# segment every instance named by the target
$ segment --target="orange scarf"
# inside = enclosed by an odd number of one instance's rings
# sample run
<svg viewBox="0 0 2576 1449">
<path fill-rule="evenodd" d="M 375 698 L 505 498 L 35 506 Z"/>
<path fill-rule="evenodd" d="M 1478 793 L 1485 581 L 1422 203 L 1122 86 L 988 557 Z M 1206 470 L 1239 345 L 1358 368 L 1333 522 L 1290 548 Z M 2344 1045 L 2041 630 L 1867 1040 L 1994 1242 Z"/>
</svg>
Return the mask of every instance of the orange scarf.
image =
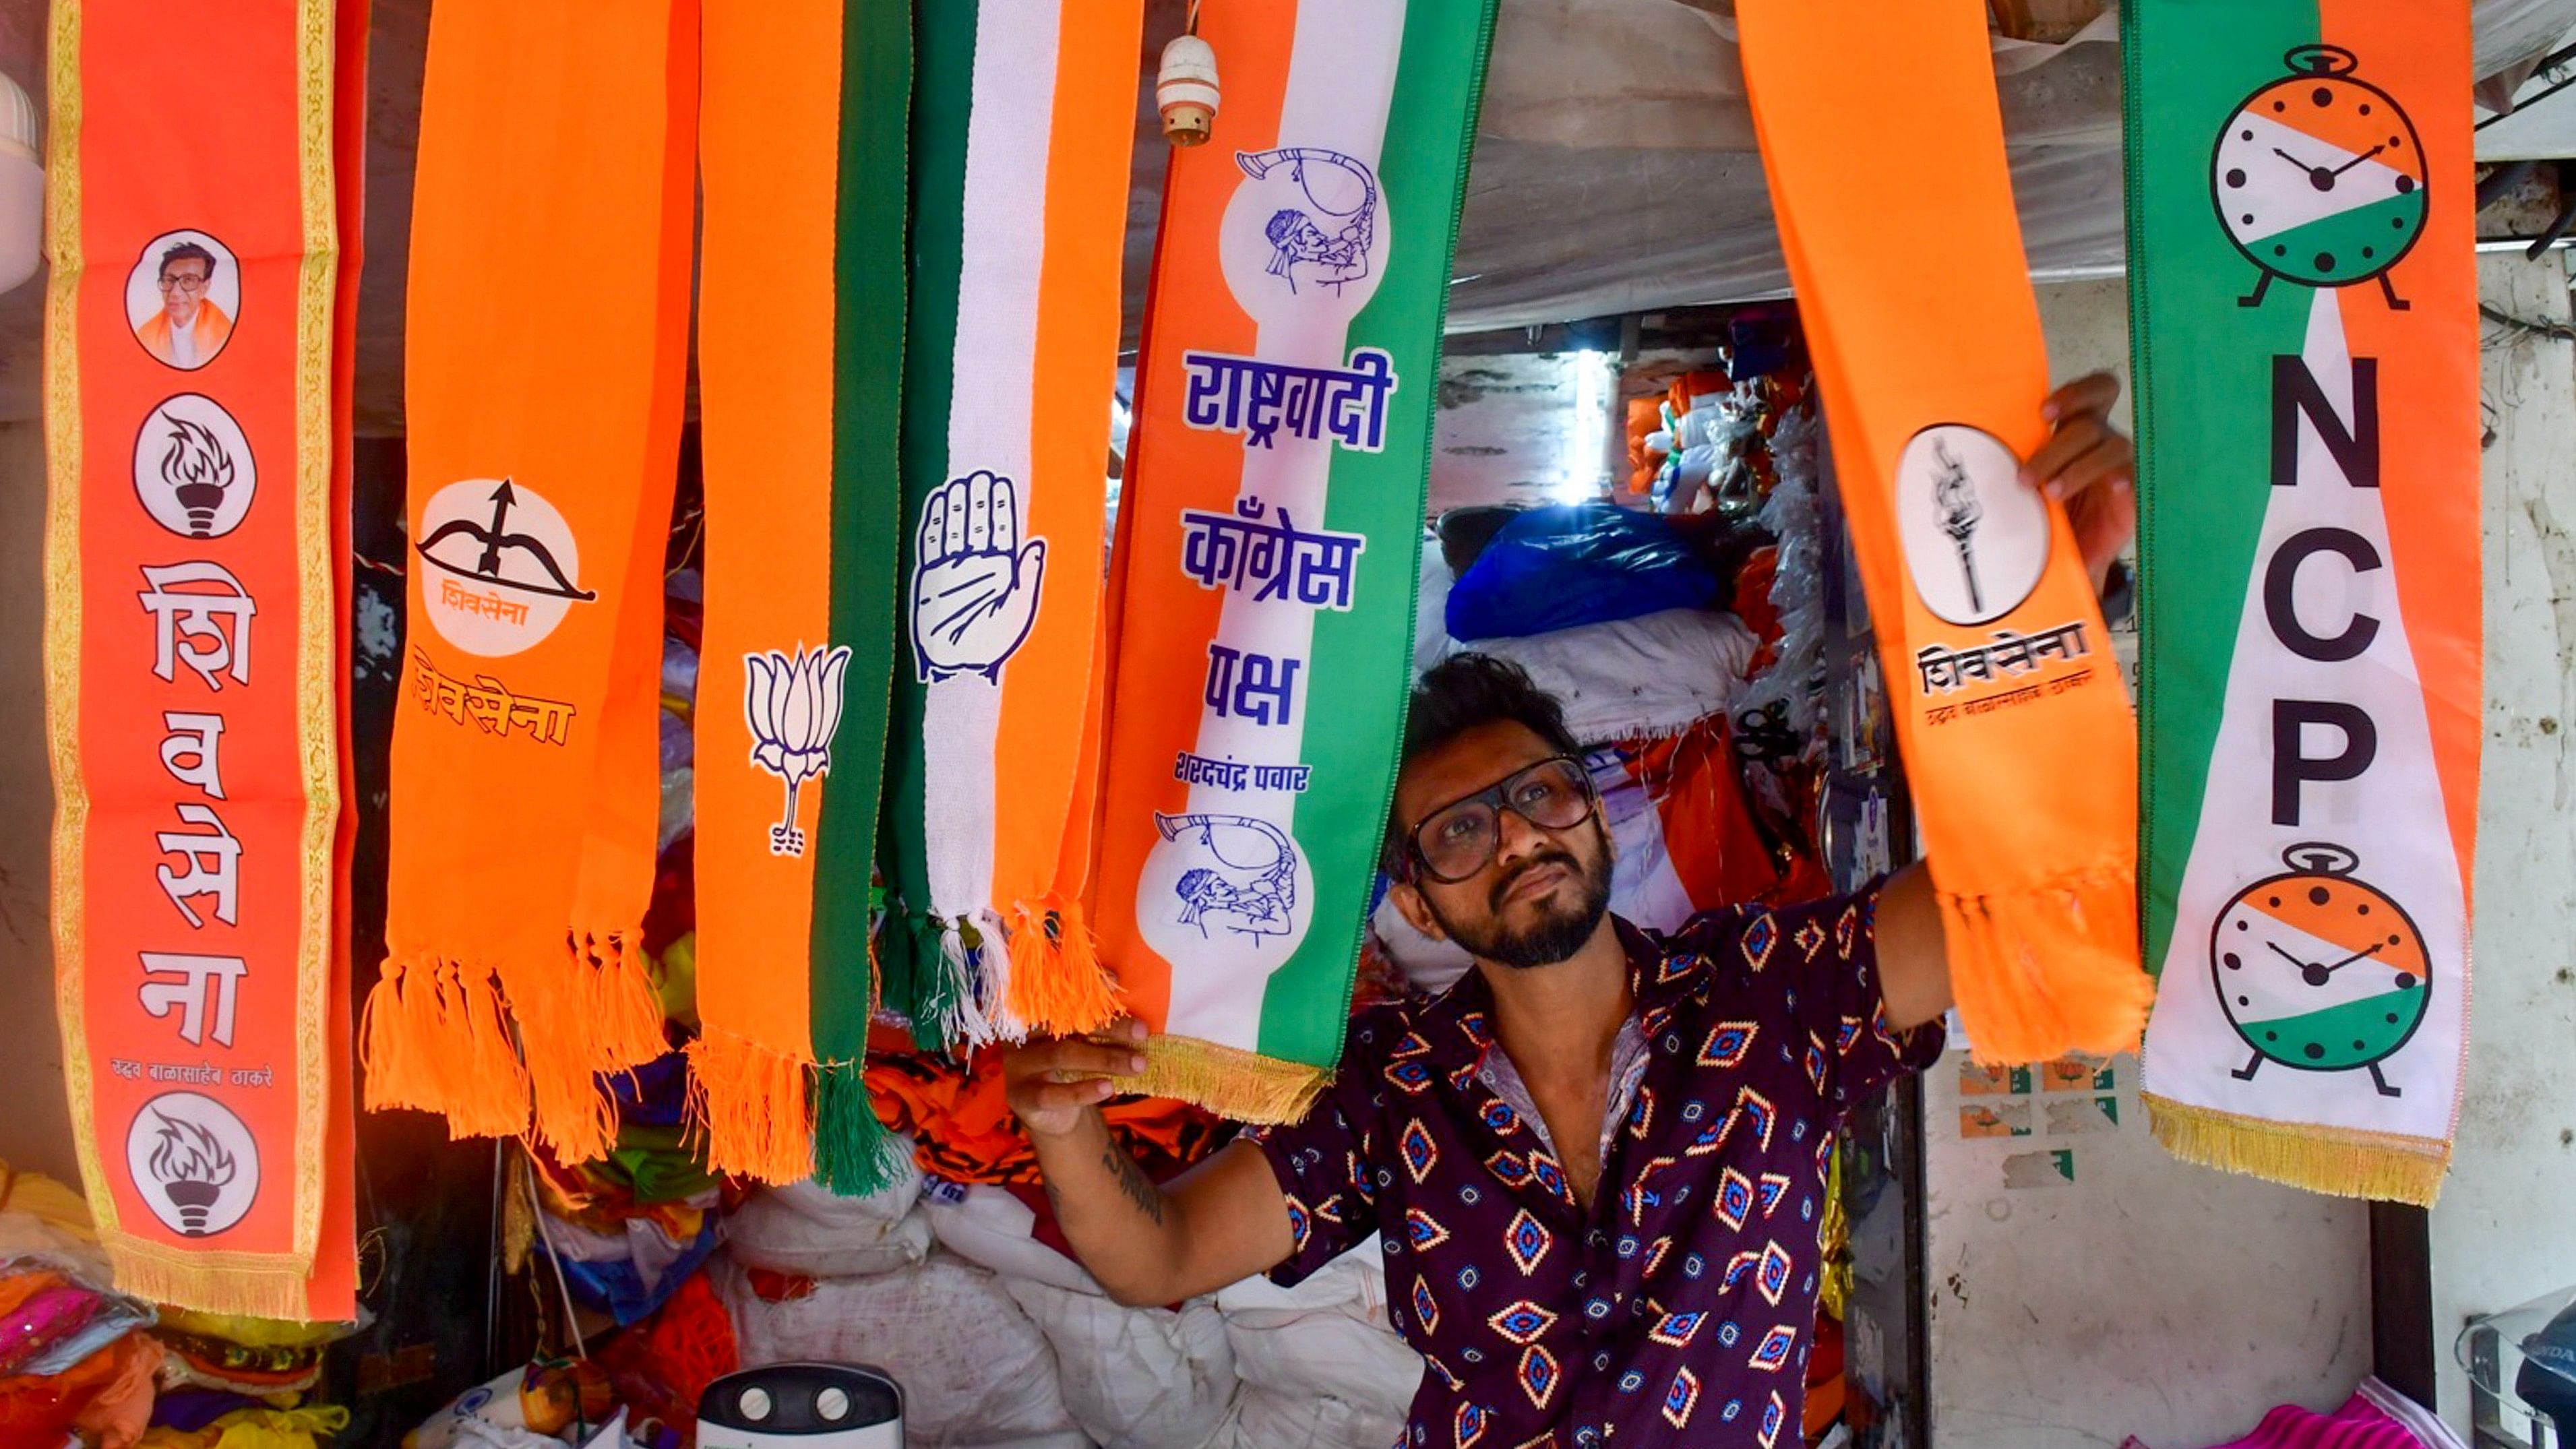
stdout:
<svg viewBox="0 0 2576 1449">
<path fill-rule="evenodd" d="M 348 389 L 355 241 L 366 16 L 362 0 L 302 0 L 292 7 L 215 6 L 201 29 L 173 30 L 161 6 L 134 0 L 63 0 L 51 9 L 47 328 L 47 694 L 57 800 L 53 911 L 68 1092 L 92 1215 L 124 1291 L 219 1313 L 330 1320 L 354 1317 L 355 1276 L 345 973 L 345 637 Z M 177 252 L 205 273 L 193 368 L 147 346 L 161 313 L 135 316 Z M 195 80 L 210 64 L 239 83 L 221 108 L 194 104 Z M 209 326 L 216 293 L 234 325 Z"/>
<path fill-rule="evenodd" d="M 1943 918 L 1954 989 L 1973 1052 L 1983 1060 L 2020 1062 L 2134 1047 L 2153 988 L 2140 970 L 2135 908 L 2136 736 L 2108 637 L 2062 508 L 2017 480 L 2018 464 L 2043 442 L 2047 363 L 2007 171 L 1983 6 L 1975 0 L 1925 0 L 1896 7 L 1859 0 L 1744 0 L 1739 12 L 1747 77 L 1784 245 L 1818 367 L 1849 519 Z M 1907 266 L 1888 265 L 1886 217 L 1913 221 Z M 1850 159 L 1893 145 L 1905 154 L 1854 186 Z"/>
<path fill-rule="evenodd" d="M 663 1052 L 661 1016 L 638 941 L 655 848 L 662 561 L 675 474 L 688 322 L 693 147 L 697 82 L 697 6 L 677 0 L 658 24 L 607 24 L 584 8 L 452 0 L 432 19 L 416 175 L 407 328 L 411 562 L 406 671 L 392 749 L 389 959 L 365 1028 L 370 1104 L 441 1110 L 459 1135 L 535 1133 L 560 1156 L 579 1161 L 606 1149 L 614 1112 L 594 1077 Z"/>
</svg>

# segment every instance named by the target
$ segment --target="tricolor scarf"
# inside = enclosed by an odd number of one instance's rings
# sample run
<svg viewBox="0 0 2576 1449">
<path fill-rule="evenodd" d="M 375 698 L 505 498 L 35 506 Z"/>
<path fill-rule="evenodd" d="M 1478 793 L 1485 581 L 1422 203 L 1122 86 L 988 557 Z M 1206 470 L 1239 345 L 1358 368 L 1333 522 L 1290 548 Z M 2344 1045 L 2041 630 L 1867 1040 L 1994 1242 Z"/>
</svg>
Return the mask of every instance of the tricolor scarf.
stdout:
<svg viewBox="0 0 2576 1449">
<path fill-rule="evenodd" d="M 1493 0 L 1240 0 L 1204 9 L 1199 28 L 1224 67 L 1225 106 L 1210 144 L 1173 155 L 1148 311 L 1135 430 L 1122 504 L 1111 724 L 1096 920 L 1129 1005 L 1157 1032 L 1143 1088 L 1251 1121 L 1294 1120 L 1337 1061 L 1402 735 L 1439 339 L 1493 16 Z"/>
<path fill-rule="evenodd" d="M 1971 1045 L 1980 1059 L 2017 1062 L 2134 1047 L 2152 988 L 2138 968 L 2134 899 L 2136 738 L 2105 628 L 2062 508 L 2017 478 L 2019 464 L 2044 441 L 2047 364 L 2009 182 L 1983 4 L 1975 0 L 1924 0 L 1896 7 L 1862 0 L 1746 0 L 1738 9 L 1748 83 L 1785 250 L 1816 359 L 1853 543 L 1898 718 L 1907 771 L 1942 914 L 1953 986 Z M 1909 266 L 1887 265 L 1885 221 L 1908 218 Z M 1854 185 L 1852 158 L 1876 155 L 1869 185 Z"/>
<path fill-rule="evenodd" d="M 612 1136 L 613 1108 L 594 1076 L 662 1053 L 662 1015 L 638 945 L 655 860 L 662 559 L 675 477 L 688 323 L 698 31 L 694 0 L 607 23 L 589 7 L 447 0 L 431 20 L 415 186 L 406 331 L 410 578 L 404 690 L 392 741 L 389 958 L 364 1028 L 371 1105 L 441 1110 L 457 1134 L 535 1133 L 566 1161 L 599 1156 Z"/>
<path fill-rule="evenodd" d="M 53 912 L 67 1081 L 84 1183 L 122 1290 L 206 1311 L 309 1320 L 353 1317 L 355 1280 L 343 855 L 344 642 L 348 341 L 355 268 L 337 238 L 355 234 L 366 15 L 363 3 L 207 4 L 174 29 L 164 6 L 138 0 L 61 0 L 51 9 L 45 406 L 50 490 L 46 546 L 46 696 L 57 794 Z M 204 104 L 206 75 L 227 78 L 222 104 Z"/>
<path fill-rule="evenodd" d="M 1085 1030 L 1104 1024 L 1117 1010 L 1079 909 L 1091 859 L 1090 817 L 1097 765 L 1094 685 L 1103 573 L 1106 479 L 1142 0 L 923 0 L 916 8 L 912 271 L 902 436 L 904 583 L 884 840 L 897 907 L 883 938 L 888 1000 L 930 1040 L 983 1041 L 1032 1029 Z"/>
<path fill-rule="evenodd" d="M 705 0 L 699 351 L 707 537 L 695 762 L 698 1006 L 705 1033 L 689 1052 L 712 1166 L 776 1182 L 802 1180 L 819 1163 L 834 1184 L 857 1192 L 879 1187 L 901 1162 L 868 1110 L 824 1112 L 840 1135 L 810 1150 L 809 1082 L 829 1099 L 856 1094 L 871 999 L 869 886 L 895 637 L 898 401 L 901 378 L 911 17 L 905 0 Z"/>
<path fill-rule="evenodd" d="M 2144 711 L 2148 956 L 2163 972 L 2141 1076 L 2157 1136 L 2181 1157 L 2326 1192 L 2431 1204 L 2446 1168 L 2462 1089 L 2481 714 L 2478 343 L 2472 236 L 2471 31 L 2464 0 L 2134 0 L 2124 9 L 2135 362 L 2144 512 Z"/>
</svg>

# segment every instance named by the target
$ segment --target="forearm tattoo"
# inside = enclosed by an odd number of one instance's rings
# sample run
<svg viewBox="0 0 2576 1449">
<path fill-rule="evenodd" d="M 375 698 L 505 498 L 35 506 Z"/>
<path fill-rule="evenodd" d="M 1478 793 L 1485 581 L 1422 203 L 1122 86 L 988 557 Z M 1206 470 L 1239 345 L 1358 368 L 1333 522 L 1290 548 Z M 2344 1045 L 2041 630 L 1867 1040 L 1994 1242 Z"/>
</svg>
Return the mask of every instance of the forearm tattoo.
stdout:
<svg viewBox="0 0 2576 1449">
<path fill-rule="evenodd" d="M 1147 1216 L 1159 1227 L 1164 1224 L 1164 1200 L 1160 1191 L 1141 1171 L 1131 1157 L 1124 1152 L 1113 1139 L 1105 1148 L 1103 1162 L 1117 1179 L 1122 1191 L 1136 1208 Z"/>
</svg>

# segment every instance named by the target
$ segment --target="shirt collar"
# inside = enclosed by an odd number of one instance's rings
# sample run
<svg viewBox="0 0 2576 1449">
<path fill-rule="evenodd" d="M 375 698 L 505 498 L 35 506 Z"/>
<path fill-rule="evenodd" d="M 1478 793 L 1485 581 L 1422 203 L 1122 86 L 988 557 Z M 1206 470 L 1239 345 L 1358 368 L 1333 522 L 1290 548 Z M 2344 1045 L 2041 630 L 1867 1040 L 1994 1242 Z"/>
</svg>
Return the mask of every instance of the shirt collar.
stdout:
<svg viewBox="0 0 2576 1449">
<path fill-rule="evenodd" d="M 1415 1040 L 1403 1044 L 1407 1054 L 1422 1055 L 1460 1084 L 1476 1075 L 1494 1044 L 1492 1024 L 1493 996 L 1482 965 L 1471 965 L 1463 976 L 1443 992 L 1428 998 L 1411 1014 Z M 1628 960 L 1633 1008 L 1642 1033 L 1650 1040 L 1658 1033 L 1669 1009 L 1661 1000 L 1671 992 L 1655 990 L 1663 977 L 1664 953 L 1656 940 L 1624 918 L 1610 917 Z"/>
</svg>

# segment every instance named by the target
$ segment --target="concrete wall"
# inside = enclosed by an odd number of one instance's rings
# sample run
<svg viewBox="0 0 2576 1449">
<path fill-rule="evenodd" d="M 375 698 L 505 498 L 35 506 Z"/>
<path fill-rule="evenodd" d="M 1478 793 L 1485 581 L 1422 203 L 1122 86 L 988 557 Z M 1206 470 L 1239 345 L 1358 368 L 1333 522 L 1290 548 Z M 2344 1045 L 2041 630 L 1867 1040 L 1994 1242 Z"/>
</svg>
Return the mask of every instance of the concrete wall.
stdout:
<svg viewBox="0 0 2576 1449">
<path fill-rule="evenodd" d="M 2576 345 L 2492 322 L 2485 331 L 2483 394 L 2491 436 L 2484 473 L 2487 737 L 2483 756 L 2469 1088 L 2459 1127 L 2453 1172 L 2431 1217 L 2435 1329 L 2441 1352 L 2440 1408 L 2466 1432 L 2467 1380 L 2452 1357 L 2452 1339 L 2468 1315 L 2500 1310 L 2576 1282 L 2576 742 L 2576 436 Z M 2562 251 L 2536 264 L 2507 253 L 2483 262 L 2482 300 L 2498 313 L 2564 328 L 2570 317 L 2569 281 Z"/>
<path fill-rule="evenodd" d="M 41 430 L 36 422 L 0 422 L 0 1160 L 77 1182 L 54 1007 L 52 960 L 47 908 L 52 798 L 45 743 L 41 665 L 43 516 L 45 497 Z"/>
</svg>

